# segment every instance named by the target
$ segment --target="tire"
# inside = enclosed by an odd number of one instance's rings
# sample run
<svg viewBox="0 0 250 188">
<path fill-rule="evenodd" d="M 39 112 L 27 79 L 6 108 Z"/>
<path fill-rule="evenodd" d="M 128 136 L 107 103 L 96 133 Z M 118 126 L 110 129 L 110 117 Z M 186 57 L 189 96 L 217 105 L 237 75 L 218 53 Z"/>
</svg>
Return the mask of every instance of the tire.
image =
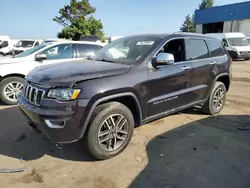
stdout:
<svg viewBox="0 0 250 188">
<path fill-rule="evenodd" d="M 126 148 L 130 141 L 133 134 L 134 126 L 135 123 L 133 115 L 129 109 L 129 108 L 122 104 L 117 102 L 106 103 L 101 105 L 96 108 L 94 112 L 90 121 L 89 128 L 87 132 L 87 145 L 90 152 L 95 158 L 103 160 L 104 159 L 108 159 L 113 157 L 119 154 Z M 114 124 L 119 123 L 116 127 L 117 129 L 112 130 L 111 122 L 109 118 L 112 116 Z M 106 132 L 110 133 L 101 136 L 99 131 Z M 100 141 L 105 139 L 105 138 L 113 138 L 103 142 Z M 117 142 L 116 148 L 114 144 L 115 143 L 114 138 Z M 108 130 L 107 123 L 111 129 Z M 106 147 L 111 143 L 110 148 Z M 118 123 L 121 117 L 123 119 Z M 121 132 L 118 131 L 123 131 L 123 135 Z M 128 134 L 124 134 L 125 131 Z M 121 125 L 124 123 L 123 127 Z M 104 122 L 108 122 L 105 124 Z"/>
<path fill-rule="evenodd" d="M 249 60 L 249 58 L 245 58 L 244 60 Z"/>
<path fill-rule="evenodd" d="M 225 104 L 226 97 L 226 93 L 227 93 L 225 85 L 221 82 L 217 81 L 216 82 L 208 99 L 204 105 L 202 106 L 201 110 L 206 113 L 212 115 L 218 114 L 223 108 Z M 219 104 L 221 104 L 222 105 L 217 107 L 219 108 L 216 108 L 215 104 L 212 102 L 217 99 L 214 98 L 217 97 L 218 99 L 218 91 L 220 91 L 224 93 L 222 98 L 220 100 Z M 216 104 L 218 104 L 217 102 Z"/>
<path fill-rule="evenodd" d="M 24 80 L 23 78 L 19 77 L 11 77 L 4 79 L 0 84 L 0 100 L 6 104 L 9 105 L 13 105 L 17 104 L 17 96 L 18 94 L 21 90 L 23 86 Z M 7 86 L 11 86 L 12 84 L 12 87 L 9 87 Z M 9 95 L 9 96 L 7 95 L 8 93 Z"/>
<path fill-rule="evenodd" d="M 0 57 L 3 57 L 4 55 L 4 53 L 0 52 Z"/>
</svg>

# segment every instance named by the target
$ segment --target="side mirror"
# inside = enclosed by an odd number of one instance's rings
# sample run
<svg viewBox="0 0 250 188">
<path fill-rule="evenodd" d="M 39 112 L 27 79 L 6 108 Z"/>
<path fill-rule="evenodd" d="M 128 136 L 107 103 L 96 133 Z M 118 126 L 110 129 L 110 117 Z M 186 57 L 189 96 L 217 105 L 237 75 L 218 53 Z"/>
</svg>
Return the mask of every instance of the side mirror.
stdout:
<svg viewBox="0 0 250 188">
<path fill-rule="evenodd" d="M 222 42 L 222 43 L 224 47 L 228 47 L 227 43 L 226 42 Z"/>
<path fill-rule="evenodd" d="M 36 61 L 42 61 L 47 59 L 48 58 L 46 54 L 37 54 L 35 57 Z"/>
<path fill-rule="evenodd" d="M 174 56 L 172 54 L 168 53 L 159 53 L 156 57 L 154 61 L 154 65 L 153 66 L 155 67 L 163 65 L 170 65 L 174 64 Z"/>
</svg>

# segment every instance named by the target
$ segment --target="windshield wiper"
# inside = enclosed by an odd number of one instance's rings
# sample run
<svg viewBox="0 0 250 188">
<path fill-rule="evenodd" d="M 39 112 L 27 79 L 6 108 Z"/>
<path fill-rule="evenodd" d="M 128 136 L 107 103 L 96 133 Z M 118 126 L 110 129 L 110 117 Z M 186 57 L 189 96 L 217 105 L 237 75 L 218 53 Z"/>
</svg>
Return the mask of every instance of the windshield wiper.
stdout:
<svg viewBox="0 0 250 188">
<path fill-rule="evenodd" d="M 114 63 L 116 62 L 106 59 L 102 58 L 104 59 L 95 59 L 93 60 L 106 62 Z"/>
</svg>

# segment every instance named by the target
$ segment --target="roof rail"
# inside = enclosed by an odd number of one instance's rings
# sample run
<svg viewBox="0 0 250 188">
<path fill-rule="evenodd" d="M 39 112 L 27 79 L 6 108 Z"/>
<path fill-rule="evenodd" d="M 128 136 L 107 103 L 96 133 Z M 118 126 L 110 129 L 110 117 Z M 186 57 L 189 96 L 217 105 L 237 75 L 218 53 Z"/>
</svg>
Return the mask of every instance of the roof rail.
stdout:
<svg viewBox="0 0 250 188">
<path fill-rule="evenodd" d="M 177 32 L 172 33 L 175 34 L 183 34 L 196 35 L 205 35 L 200 33 L 184 32 L 179 31 Z"/>
</svg>

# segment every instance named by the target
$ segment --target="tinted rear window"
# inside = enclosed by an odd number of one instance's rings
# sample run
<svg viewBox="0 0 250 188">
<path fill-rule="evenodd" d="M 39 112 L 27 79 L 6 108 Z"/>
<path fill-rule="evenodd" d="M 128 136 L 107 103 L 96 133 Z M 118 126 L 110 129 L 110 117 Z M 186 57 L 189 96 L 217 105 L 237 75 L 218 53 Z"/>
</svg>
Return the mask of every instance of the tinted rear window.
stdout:
<svg viewBox="0 0 250 188">
<path fill-rule="evenodd" d="M 209 41 L 206 41 L 210 52 L 213 58 L 214 57 L 223 56 L 225 53 L 221 46 L 218 42 L 214 41 L 207 40 Z"/>
<path fill-rule="evenodd" d="M 187 45 L 187 59 L 190 60 L 195 60 L 207 58 L 209 57 L 209 52 L 206 44 L 204 40 L 200 39 L 189 39 Z"/>
</svg>

